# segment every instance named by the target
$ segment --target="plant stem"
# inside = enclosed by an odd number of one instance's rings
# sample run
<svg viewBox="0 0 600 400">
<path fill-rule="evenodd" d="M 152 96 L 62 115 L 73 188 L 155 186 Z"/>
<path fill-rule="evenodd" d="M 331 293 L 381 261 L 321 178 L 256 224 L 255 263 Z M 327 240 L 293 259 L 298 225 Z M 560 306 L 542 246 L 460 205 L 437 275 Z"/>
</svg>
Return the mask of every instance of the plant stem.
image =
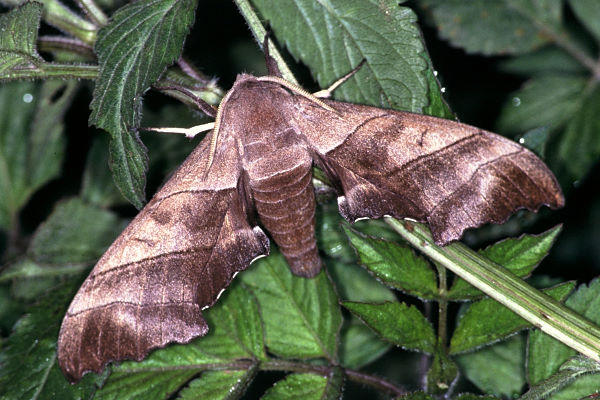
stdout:
<svg viewBox="0 0 600 400">
<path fill-rule="evenodd" d="M 385 217 L 386 222 L 408 242 L 433 260 L 438 262 L 458 275 L 526 320 L 546 333 L 570 347 L 596 361 L 600 361 L 600 328 L 555 300 L 529 285 L 509 271 L 476 253 L 461 243 L 453 243 L 444 247 L 440 247 L 435 244 L 429 231 L 424 225 L 406 220 L 399 221 L 389 217 Z"/>
<path fill-rule="evenodd" d="M 248 0 L 234 0 L 238 8 L 248 24 L 255 39 L 261 48 L 263 47 L 263 42 L 267 32 L 254 9 L 250 4 Z M 270 56 L 274 58 L 283 76 L 286 80 L 297 85 L 299 84 L 288 66 L 283 59 L 278 49 L 274 45 L 272 41 L 268 42 Z"/>
<path fill-rule="evenodd" d="M 72 11 L 63 4 L 57 0 L 42 0 L 44 7 L 44 20 L 49 24 L 57 28 L 62 31 L 67 33 L 89 45 L 93 45 L 95 43 L 97 31 L 97 27 L 92 23 L 83 18 Z"/>
<path fill-rule="evenodd" d="M 447 271 L 442 265 L 435 263 L 438 274 L 438 323 L 438 345 L 447 353 L 447 311 L 448 307 L 447 290 Z"/>
<path fill-rule="evenodd" d="M 42 36 L 38 38 L 38 49 L 39 51 L 52 53 L 58 51 L 73 53 L 83 56 L 89 59 L 93 59 L 95 56 L 93 52 L 92 46 L 89 45 L 77 39 L 74 39 L 63 36 Z"/>
<path fill-rule="evenodd" d="M 89 18 L 93 21 L 96 26 L 102 27 L 108 23 L 108 18 L 106 15 L 98 6 L 93 0 L 76 0 L 77 3 Z"/>
<path fill-rule="evenodd" d="M 9 72 L 3 80 L 41 79 L 88 79 L 92 80 L 97 78 L 99 67 L 95 65 L 75 64 L 41 63 L 37 68 L 25 69 L 14 69 Z"/>
</svg>

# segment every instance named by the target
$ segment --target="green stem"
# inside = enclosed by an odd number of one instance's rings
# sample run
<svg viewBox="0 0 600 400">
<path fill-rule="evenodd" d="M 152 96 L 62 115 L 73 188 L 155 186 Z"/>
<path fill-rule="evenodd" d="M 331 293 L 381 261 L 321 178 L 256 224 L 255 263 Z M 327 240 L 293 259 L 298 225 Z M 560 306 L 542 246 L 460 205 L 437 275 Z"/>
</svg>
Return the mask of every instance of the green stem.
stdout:
<svg viewBox="0 0 600 400">
<path fill-rule="evenodd" d="M 254 9 L 250 4 L 248 0 L 234 0 L 238 8 L 248 24 L 255 39 L 261 48 L 263 47 L 263 42 L 267 32 Z M 278 50 L 274 45 L 272 41 L 268 41 L 270 56 L 274 58 L 283 76 L 286 80 L 297 85 L 299 84 Z"/>
<path fill-rule="evenodd" d="M 38 38 L 38 50 L 42 52 L 47 52 L 51 53 L 59 51 L 77 55 L 85 57 L 87 59 L 94 59 L 93 47 L 77 39 L 74 39 L 63 36 L 42 36 Z"/>
<path fill-rule="evenodd" d="M 93 45 L 96 41 L 97 27 L 92 23 L 83 18 L 72 11 L 63 4 L 57 0 L 41 0 L 44 5 L 44 20 L 49 24 L 64 32 L 65 32 L 89 45 Z"/>
<path fill-rule="evenodd" d="M 438 274 L 438 312 L 438 343 L 445 353 L 447 352 L 447 312 L 448 308 L 447 289 L 447 271 L 442 265 L 435 263 Z"/>
<path fill-rule="evenodd" d="M 37 68 L 27 69 L 13 69 L 1 80 L 45 79 L 88 79 L 93 80 L 97 78 L 99 67 L 95 65 L 86 65 L 50 63 L 40 63 Z"/>
<path fill-rule="evenodd" d="M 387 216 L 385 221 L 406 240 L 413 246 L 418 249 L 433 260 L 438 262 L 519 315 L 526 320 L 546 333 L 570 347 L 596 361 L 600 361 L 600 328 L 555 300 L 529 285 L 519 278 L 499 265 L 481 256 L 462 244 L 455 243 L 442 247 L 436 246 L 428 229 L 422 224 L 405 220 L 399 221 Z"/>
<path fill-rule="evenodd" d="M 108 18 L 106 15 L 98 6 L 93 0 L 76 0 L 81 9 L 84 10 L 85 14 L 93 21 L 96 26 L 102 27 L 108 23 Z"/>
</svg>

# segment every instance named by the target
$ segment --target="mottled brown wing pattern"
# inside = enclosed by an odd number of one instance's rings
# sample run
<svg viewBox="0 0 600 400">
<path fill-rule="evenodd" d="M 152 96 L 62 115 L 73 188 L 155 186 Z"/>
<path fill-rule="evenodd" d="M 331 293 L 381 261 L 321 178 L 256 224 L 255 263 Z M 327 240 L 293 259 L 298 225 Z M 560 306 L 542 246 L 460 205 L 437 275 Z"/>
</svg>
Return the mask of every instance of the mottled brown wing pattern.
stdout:
<svg viewBox="0 0 600 400">
<path fill-rule="evenodd" d="M 518 144 L 500 136 L 465 124 L 422 115 L 331 101 L 327 103 L 340 112 L 335 115 L 302 98 L 297 98 L 298 113 L 293 122 L 316 150 L 318 163 L 340 187 L 343 197 L 339 198 L 340 213 L 351 222 L 361 217 L 377 218 L 388 215 L 400 218 L 410 218 L 429 223 L 436 243 L 443 244 L 459 239 L 465 229 L 479 226 L 487 222 L 502 223 L 519 208 L 534 210 L 545 204 L 553 208 L 563 207 L 564 201 L 561 190 L 554 176 L 537 156 Z M 328 118 L 328 124 L 323 124 L 323 118 Z M 336 138 L 335 142 L 324 138 Z"/>
<path fill-rule="evenodd" d="M 225 140 L 208 178 L 203 179 L 208 149 L 208 137 L 179 169 L 167 184 L 147 205 L 102 257 L 82 286 L 71 304 L 62 324 L 58 345 L 58 355 L 61 367 L 70 381 L 78 381 L 85 371 L 100 371 L 107 362 L 126 359 L 142 360 L 150 349 L 163 346 L 171 342 L 184 343 L 207 332 L 208 328 L 202 316 L 202 309 L 211 306 L 236 273 L 246 268 L 255 257 L 268 253 L 268 240 L 260 229 L 254 229 L 248 224 L 238 187 L 239 170 L 225 166 L 236 165 L 237 149 Z"/>
</svg>

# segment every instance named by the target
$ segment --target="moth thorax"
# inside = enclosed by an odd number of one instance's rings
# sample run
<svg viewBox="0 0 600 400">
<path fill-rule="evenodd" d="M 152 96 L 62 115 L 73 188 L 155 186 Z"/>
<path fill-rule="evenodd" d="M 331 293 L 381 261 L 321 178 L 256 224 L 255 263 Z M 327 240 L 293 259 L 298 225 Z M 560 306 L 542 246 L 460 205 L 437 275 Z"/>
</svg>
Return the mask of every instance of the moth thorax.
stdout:
<svg viewBox="0 0 600 400">
<path fill-rule="evenodd" d="M 306 149 L 300 146 L 292 146 L 266 155 L 248 167 L 249 183 L 260 220 L 282 252 L 294 274 L 307 277 L 315 276 L 319 272 L 321 265 L 317 250 L 315 235 L 315 198 L 312 183 L 312 160 Z"/>
</svg>

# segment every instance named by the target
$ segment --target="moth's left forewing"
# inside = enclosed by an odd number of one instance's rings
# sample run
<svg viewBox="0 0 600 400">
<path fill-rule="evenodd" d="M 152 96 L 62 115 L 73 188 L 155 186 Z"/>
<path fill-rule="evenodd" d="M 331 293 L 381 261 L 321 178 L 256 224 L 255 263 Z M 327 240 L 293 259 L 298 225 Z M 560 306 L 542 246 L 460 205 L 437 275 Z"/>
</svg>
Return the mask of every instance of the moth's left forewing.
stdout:
<svg viewBox="0 0 600 400">
<path fill-rule="evenodd" d="M 69 307 L 62 324 L 58 344 L 58 356 L 61 367 L 69 380 L 77 382 L 86 371 L 100 371 L 107 362 L 126 359 L 142 360 L 149 350 L 173 342 L 184 343 L 207 332 L 208 328 L 202 316 L 201 310 L 213 304 L 223 289 L 227 287 L 236 273 L 246 268 L 253 259 L 268 252 L 268 240 L 262 231 L 253 228 L 248 224 L 244 210 L 244 200 L 239 188 L 239 156 L 230 136 L 225 135 L 208 176 L 204 178 L 210 138 L 206 138 L 104 254 L 87 278 Z"/>
<path fill-rule="evenodd" d="M 377 218 L 388 215 L 400 218 L 411 218 L 429 223 L 436 242 L 443 244 L 459 238 L 465 229 L 479 226 L 487 222 L 502 223 L 519 208 L 538 209 L 542 204 L 560 208 L 564 202 L 561 190 L 555 178 L 542 161 L 525 148 L 501 136 L 467 125 L 443 119 L 416 114 L 332 101 L 327 102 L 339 112 L 333 113 L 305 99 L 298 99 L 297 106 L 300 111 L 294 119 L 297 129 L 303 133 L 316 155 L 316 160 L 342 192 L 339 201 L 341 214 L 351 221 L 362 217 Z"/>
</svg>

